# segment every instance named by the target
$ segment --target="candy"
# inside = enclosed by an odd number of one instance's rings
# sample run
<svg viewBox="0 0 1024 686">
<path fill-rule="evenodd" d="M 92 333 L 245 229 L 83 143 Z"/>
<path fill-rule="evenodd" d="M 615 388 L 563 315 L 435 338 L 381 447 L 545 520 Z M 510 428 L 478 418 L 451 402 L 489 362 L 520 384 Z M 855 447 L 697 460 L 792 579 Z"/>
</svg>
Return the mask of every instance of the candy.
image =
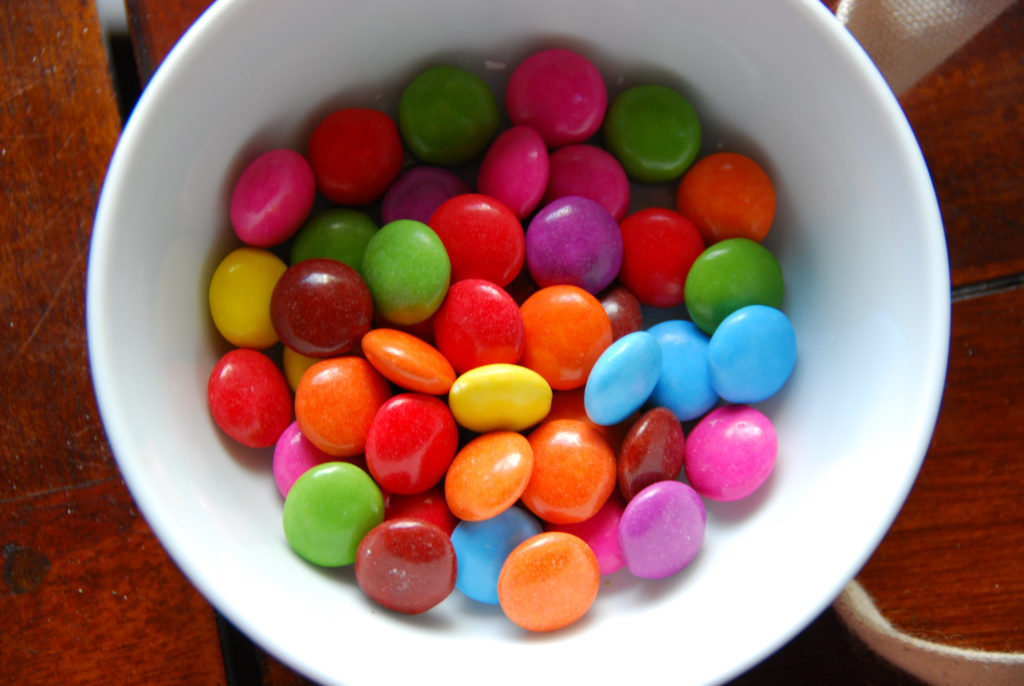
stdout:
<svg viewBox="0 0 1024 686">
<path fill-rule="evenodd" d="M 483 80 L 469 72 L 452 66 L 437 66 L 428 69 L 416 76 L 403 91 L 398 104 L 398 121 L 403 140 L 415 156 L 424 163 L 448 166 L 462 164 L 482 152 L 499 130 L 499 111 L 491 90 Z"/>
<path fill-rule="evenodd" d="M 666 480 L 651 484 L 638 493 L 625 507 L 619 523 L 619 540 L 626 567 L 635 577 L 656 579 L 670 576 L 680 571 L 692 562 L 702 548 L 705 531 L 706 511 L 698 493 L 688 485 L 678 481 Z"/>
<path fill-rule="evenodd" d="M 588 611 L 596 598 L 600 583 L 600 571 L 597 559 L 590 547 L 580 538 L 564 532 L 554 531 L 539 534 L 528 539 L 515 548 L 508 556 L 499 575 L 498 590 L 500 606 L 510 620 L 524 629 L 537 632 L 553 631 L 574 623 Z"/>
<path fill-rule="evenodd" d="M 525 300 L 520 308 L 524 325 L 525 342 L 520 364 L 537 372 L 556 390 L 567 390 L 584 386 L 591 370 L 600 355 L 612 342 L 611 323 L 600 302 L 587 291 L 572 285 L 557 285 L 540 289 Z"/>
<path fill-rule="evenodd" d="M 762 413 L 751 407 L 743 405 L 727 405 L 711 411 L 691 431 L 686 445 L 684 466 L 687 479 L 694 489 L 704 497 L 719 501 L 733 501 L 747 497 L 764 483 L 774 468 L 777 452 L 777 434 L 770 420 Z"/>
<path fill-rule="evenodd" d="M 651 404 L 667 407 L 682 421 L 688 421 L 704 415 L 720 400 L 711 383 L 707 363 L 708 336 L 690 321 L 678 320 L 668 320 L 653 326 L 647 331 L 655 337 L 662 349 L 662 366 L 660 375 L 650 397 Z"/>
<path fill-rule="evenodd" d="M 306 155 L 315 177 L 318 190 L 329 200 L 340 205 L 366 205 L 380 198 L 401 171 L 404 155 L 401 138 L 394 122 L 388 115 L 380 111 L 366 108 L 345 108 L 327 115 L 314 129 L 308 142 Z"/>
<path fill-rule="evenodd" d="M 488 280 L 505 287 L 520 272 L 525 256 L 525 239 L 520 221 L 510 209 L 497 200 L 481 194 L 464 194 L 452 198 L 441 204 L 431 217 L 429 225 L 443 243 L 451 263 L 451 278 L 453 282 L 473 278 Z"/>
<path fill-rule="evenodd" d="M 310 218 L 299 230 L 291 244 L 290 263 L 294 264 L 303 260 L 317 258 L 327 258 L 337 260 L 346 264 L 361 273 L 363 255 L 367 244 L 378 228 L 371 218 L 362 212 L 347 208 L 332 208 L 321 211 Z"/>
<path fill-rule="evenodd" d="M 602 435 L 586 422 L 565 419 L 542 422 L 528 437 L 534 458 L 533 472 L 522 496 L 522 503 L 531 511 L 545 521 L 558 524 L 581 522 L 591 517 L 602 507 L 614 490 L 616 481 L 615 455 Z"/>
<path fill-rule="evenodd" d="M 550 178 L 543 196 L 542 204 L 546 205 L 559 198 L 570 196 L 581 196 L 599 202 L 619 223 L 626 216 L 630 201 L 630 189 L 626 172 L 615 157 L 601 148 L 585 144 L 565 146 L 550 155 Z"/>
<path fill-rule="evenodd" d="M 676 196 L 677 209 L 693 221 L 708 244 L 729 238 L 746 238 L 759 242 L 766 236 L 772 224 L 776 205 L 775 189 L 767 173 L 750 157 L 731 152 L 719 152 L 707 156 L 696 162 L 684 175 L 679 185 Z"/>
<path fill-rule="evenodd" d="M 495 431 L 474 438 L 457 453 L 447 472 L 444 485 L 446 501 L 452 513 L 461 520 L 478 521 L 496 516 L 514 504 L 522 494 L 526 487 L 533 469 L 533 454 L 529 441 L 519 433 L 508 431 Z"/>
<path fill-rule="evenodd" d="M 295 481 L 284 502 L 282 520 L 285 537 L 290 546 L 299 556 L 316 565 L 333 567 L 348 565 L 355 561 L 359 543 L 368 532 L 383 520 L 383 498 L 379 488 L 368 474 L 357 466 L 344 462 L 329 462 L 311 468 Z"/>
<path fill-rule="evenodd" d="M 435 210 L 445 201 L 457 195 L 468 193 L 472 190 L 468 183 L 452 171 L 439 167 L 421 165 L 409 169 L 402 173 L 385 194 L 381 202 L 381 218 L 385 224 L 400 219 L 411 219 L 424 223 L 428 223 Z"/>
<path fill-rule="evenodd" d="M 617 424 L 639 409 L 647 400 L 657 381 L 662 367 L 662 351 L 656 339 L 649 332 L 639 331 L 627 335 L 611 344 L 601 355 L 595 363 L 586 382 L 584 400 L 587 414 L 595 423 L 604 425 Z"/>
<path fill-rule="evenodd" d="M 374 304 L 379 314 L 387 320 L 402 325 L 416 324 L 430 317 L 441 304 L 450 282 L 451 266 L 447 252 L 439 237 L 425 224 L 412 220 L 397 220 L 382 227 L 369 241 L 363 259 L 363 275 L 372 295 Z"/>
<path fill-rule="evenodd" d="M 584 399 L 585 393 L 585 388 L 559 391 L 553 393 L 551 409 L 545 418 L 545 422 L 557 419 L 571 419 L 585 422 L 597 430 L 608 442 L 613 451 L 617 454 L 619 449 L 632 421 L 636 417 L 631 417 L 620 423 L 612 425 L 601 425 L 592 421 L 586 412 Z"/>
<path fill-rule="evenodd" d="M 457 571 L 455 553 L 447 533 L 434 524 L 414 519 L 386 520 L 369 531 L 359 544 L 355 561 L 355 575 L 358 586 L 373 601 L 392 611 L 413 615 L 423 613 L 443 601 L 454 590 Z"/>
<path fill-rule="evenodd" d="M 454 418 L 444 401 L 432 396 L 413 393 L 404 393 L 393 396 L 378 409 L 369 427 L 365 448 L 367 466 L 376 483 L 383 489 L 391 493 L 408 494 L 423 492 L 440 482 L 456 453 L 458 442 L 458 433 Z"/>
<path fill-rule="evenodd" d="M 280 340 L 271 321 L 270 306 L 271 296 L 277 281 L 288 267 L 279 257 L 264 249 L 243 247 L 232 251 L 222 259 L 214 271 L 209 285 L 208 298 L 211 317 L 218 332 L 232 345 L 257 349 L 267 348 Z"/>
<path fill-rule="evenodd" d="M 435 524 L 450 535 L 458 524 L 458 520 L 448 508 L 442 486 L 438 485 L 420 493 L 410 494 L 402 494 L 384 493 L 385 520 L 404 518 L 409 519 L 417 519 Z"/>
<path fill-rule="evenodd" d="M 207 386 L 207 397 L 212 416 L 217 426 L 235 440 L 248 447 L 261 448 L 273 446 L 292 420 L 292 402 L 291 393 L 283 374 L 264 352 L 240 348 L 229 351 L 219 359 L 210 373 Z"/>
<path fill-rule="evenodd" d="M 514 506 L 491 518 L 479 521 L 461 521 L 450 535 L 456 553 L 458 572 L 455 586 L 459 591 L 472 600 L 491 605 L 499 605 L 498 582 L 503 564 L 511 551 L 524 541 L 542 532 L 542 527 L 538 520 L 521 508 Z"/>
<path fill-rule="evenodd" d="M 607 105 L 607 92 L 601 74 L 588 59 L 577 53 L 563 49 L 555 48 L 537 52 L 522 60 L 510 75 L 505 94 L 505 101 L 510 119 L 514 125 L 529 125 L 537 130 L 549 148 L 556 148 L 572 143 L 583 142 L 595 134 L 600 127 Z"/>
<path fill-rule="evenodd" d="M 618 224 L 608 210 L 595 201 L 578 196 L 569 196 L 554 201 L 544 206 L 529 223 L 526 233 L 526 261 L 530 274 L 536 283 L 542 287 L 563 284 L 578 286 L 591 293 L 597 293 L 609 285 L 618 274 L 622 261 L 622 237 Z"/>
<path fill-rule="evenodd" d="M 583 539 L 593 551 L 597 559 L 601 576 L 613 573 L 625 565 L 618 539 L 618 527 L 625 505 L 621 497 L 614 493 L 594 516 L 581 522 L 565 524 L 548 524 L 545 530 L 569 533 Z"/>
<path fill-rule="evenodd" d="M 693 263 L 685 283 L 685 304 L 692 321 L 702 330 L 710 335 L 725 317 L 744 306 L 758 304 L 779 308 L 783 297 L 784 286 L 782 269 L 774 256 L 762 245 L 746 238 L 734 238 L 721 241 L 707 248 Z"/>
<path fill-rule="evenodd" d="M 685 448 L 684 434 L 678 418 L 668 408 L 656 407 L 644 413 L 632 426 L 623 441 L 618 460 L 618 488 L 626 501 L 630 501 L 644 488 L 655 482 L 676 479 L 683 467 Z"/>
<path fill-rule="evenodd" d="M 287 347 L 283 347 L 282 354 L 282 367 L 289 385 L 294 392 L 297 389 L 302 376 L 308 368 L 317 362 L 319 358 L 303 355 Z"/>
<path fill-rule="evenodd" d="M 353 349 L 372 324 L 373 304 L 370 292 L 361 276 L 349 265 L 332 259 L 316 258 L 301 261 L 287 268 L 275 285 L 270 302 L 271 318 L 275 331 L 286 346 L 303 355 L 320 358 L 342 355 Z"/>
<path fill-rule="evenodd" d="M 500 363 L 515 364 L 520 360 L 525 344 L 525 330 L 520 310 L 510 295 L 494 283 L 480 279 L 465 279 L 451 285 L 443 303 L 433 318 L 434 339 L 439 350 L 459 373 L 484 365 Z"/>
<path fill-rule="evenodd" d="M 789 319 L 780 310 L 762 305 L 750 305 L 734 312 L 724 319 L 711 337 L 707 350 L 707 366 L 711 385 L 722 399 L 734 403 L 754 403 L 763 401 L 777 393 L 790 377 L 796 363 L 796 342 L 795 333 Z"/>
<path fill-rule="evenodd" d="M 407 390 L 433 395 L 443 395 L 448 393 L 456 377 L 456 373 L 449 361 L 439 350 L 414 335 L 396 329 L 376 328 L 366 333 L 361 340 L 361 348 L 368 362 L 389 381 Z"/>
<path fill-rule="evenodd" d="M 540 422 L 547 414 L 550 408 L 552 391 L 545 379 L 537 373 L 525 367 L 509 364 L 489 364 L 469 370 L 457 378 L 449 393 L 448 400 L 451 411 L 460 426 L 478 433 L 484 433 L 497 430 L 521 431 Z"/>
<path fill-rule="evenodd" d="M 478 173 L 477 184 L 479 192 L 498 200 L 506 206 L 521 220 L 528 216 L 540 203 L 549 182 L 549 156 L 543 140 L 536 130 L 528 126 L 515 126 L 500 134 L 493 142 L 484 156 Z"/>
<path fill-rule="evenodd" d="M 350 356 L 321 360 L 310 367 L 301 379 L 295 395 L 295 415 L 303 434 L 322 451 L 337 457 L 349 457 L 363 452 L 371 423 L 378 410 L 391 397 L 391 389 L 386 380 L 364 359 Z"/>
<path fill-rule="evenodd" d="M 665 208 L 648 208 L 628 216 L 620 225 L 623 242 L 623 262 L 618 278 L 643 304 L 659 307 L 674 307 L 684 302 L 684 287 L 690 267 L 706 247 L 700 233 L 690 220 L 678 213 Z"/>
<path fill-rule="evenodd" d="M 264 152 L 247 165 L 233 188 L 229 206 L 229 214 L 232 226 L 242 242 L 255 247 L 269 247 L 284 242 L 294 234 L 306 219 L 313 206 L 316 189 L 312 170 L 303 155 L 284 148 Z"/>
<path fill-rule="evenodd" d="M 294 483 L 300 476 L 313 467 L 326 462 L 337 461 L 337 459 L 320 450 L 302 435 L 297 422 L 292 422 L 281 434 L 275 445 L 272 461 L 272 470 L 278 489 L 282 496 L 286 496 Z"/>
<path fill-rule="evenodd" d="M 619 94 L 609 107 L 603 127 L 605 141 L 609 151 L 617 157 L 631 178 L 644 183 L 662 183 L 676 179 L 691 165 L 699 152 L 701 141 L 701 126 L 693 106 L 679 93 L 662 85 L 651 84 L 633 87 Z"/>
<path fill-rule="evenodd" d="M 635 331 L 641 330 L 643 323 L 643 314 L 640 302 L 633 293 L 624 287 L 613 283 L 609 288 L 598 294 L 598 299 L 609 318 L 612 326 L 613 341 Z"/>
</svg>

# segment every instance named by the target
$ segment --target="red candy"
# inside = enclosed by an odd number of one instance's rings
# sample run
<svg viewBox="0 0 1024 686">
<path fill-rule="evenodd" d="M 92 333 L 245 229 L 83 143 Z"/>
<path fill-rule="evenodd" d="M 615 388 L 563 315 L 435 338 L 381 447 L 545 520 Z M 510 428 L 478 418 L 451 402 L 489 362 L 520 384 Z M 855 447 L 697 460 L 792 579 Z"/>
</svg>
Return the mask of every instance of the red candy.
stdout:
<svg viewBox="0 0 1024 686">
<path fill-rule="evenodd" d="M 447 404 L 435 397 L 417 393 L 406 393 L 391 397 L 377 412 L 369 428 L 365 449 L 368 469 L 379 486 L 390 493 L 409 494 L 423 492 L 439 483 L 456 453 L 458 441 L 458 429 Z"/>
<path fill-rule="evenodd" d="M 218 427 L 238 442 L 250 447 L 261 448 L 273 446 L 292 420 L 292 399 L 291 392 L 283 373 L 264 353 L 240 347 L 227 353 L 215 365 L 208 379 L 208 401 L 214 420 Z"/>
<path fill-rule="evenodd" d="M 380 198 L 400 173 L 404 157 L 404 151 L 398 128 L 390 117 L 381 111 L 362 108 L 346 108 L 328 115 L 313 131 L 307 147 L 307 158 L 314 174 L 318 190 L 332 202 L 341 205 L 366 205 Z"/>
<path fill-rule="evenodd" d="M 620 225 L 623 241 L 623 261 L 619 279 L 636 297 L 641 303 L 658 307 L 673 307 L 684 302 L 684 287 L 689 268 L 705 248 L 701 234 L 690 220 L 678 213 L 664 208 L 649 208 L 630 215 Z"/>
<path fill-rule="evenodd" d="M 509 284 L 519 272 L 525 259 L 525 237 L 521 223 L 514 213 L 498 200 L 482 194 L 464 194 L 452 198 L 441 204 L 431 217 L 429 225 L 439 237 L 447 250 L 451 265 L 451 279 L 452 283 L 469 278 L 487 279 L 503 287 Z"/>
<path fill-rule="evenodd" d="M 453 515 L 448 506 L 443 488 L 437 485 L 423 492 L 414 494 L 396 494 L 384 493 L 385 520 L 396 519 L 417 519 L 435 524 L 450 535 L 458 523 L 458 519 Z"/>
<path fill-rule="evenodd" d="M 467 279 L 455 283 L 450 287 L 445 300 L 434 317 L 434 337 L 437 347 L 459 373 L 487 364 L 502 363 L 514 364 L 519 361 L 523 351 L 525 339 L 523 320 L 519 308 L 510 295 L 494 283 L 480 279 Z"/>
</svg>

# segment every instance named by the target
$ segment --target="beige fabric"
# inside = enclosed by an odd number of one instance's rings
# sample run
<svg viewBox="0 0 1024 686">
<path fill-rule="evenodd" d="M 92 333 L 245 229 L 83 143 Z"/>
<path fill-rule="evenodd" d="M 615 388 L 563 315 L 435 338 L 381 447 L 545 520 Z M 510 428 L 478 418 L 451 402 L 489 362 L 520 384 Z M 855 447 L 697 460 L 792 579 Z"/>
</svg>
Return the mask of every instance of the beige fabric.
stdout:
<svg viewBox="0 0 1024 686">
<path fill-rule="evenodd" d="M 900 94 L 930 72 L 1014 2 L 1014 0 L 840 0 L 835 14 L 855 37 L 876 64 L 895 94 Z"/>
<path fill-rule="evenodd" d="M 908 673 L 934 686 L 1019 686 L 1024 683 L 1024 654 L 1000 653 L 970 650 L 922 640 L 901 632 L 882 616 L 873 601 L 860 584 L 855 581 L 849 584 L 834 606 L 838 614 L 851 631 L 879 656 Z"/>
</svg>

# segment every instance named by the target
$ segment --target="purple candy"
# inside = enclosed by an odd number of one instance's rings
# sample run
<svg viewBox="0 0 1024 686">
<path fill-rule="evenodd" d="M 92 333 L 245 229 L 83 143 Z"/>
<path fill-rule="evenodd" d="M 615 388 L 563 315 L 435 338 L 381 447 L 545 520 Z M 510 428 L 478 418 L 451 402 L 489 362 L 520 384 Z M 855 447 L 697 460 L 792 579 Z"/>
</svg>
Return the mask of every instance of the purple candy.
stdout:
<svg viewBox="0 0 1024 686">
<path fill-rule="evenodd" d="M 409 169 L 401 174 L 392 185 L 382 199 L 381 210 L 382 223 L 386 224 L 399 219 L 411 219 L 427 224 L 435 210 L 445 201 L 454 196 L 472 192 L 469 184 L 455 173 L 443 168 L 428 166 L 418 166 Z"/>
<path fill-rule="evenodd" d="M 688 485 L 678 481 L 668 480 L 654 483 L 641 490 L 627 505 L 620 519 L 618 533 L 620 547 L 628 570 L 633 575 L 642 578 L 664 578 L 679 572 L 693 560 L 701 549 L 705 532 L 706 512 L 700 496 Z"/>
<path fill-rule="evenodd" d="M 526 234 L 526 260 L 529 273 L 540 287 L 563 284 L 578 286 L 594 295 L 612 283 L 620 269 L 623 255 L 623 246 L 620 228 L 612 214 L 598 202 L 579 196 L 567 196 L 551 202 L 538 212 L 529 224 Z"/>
</svg>

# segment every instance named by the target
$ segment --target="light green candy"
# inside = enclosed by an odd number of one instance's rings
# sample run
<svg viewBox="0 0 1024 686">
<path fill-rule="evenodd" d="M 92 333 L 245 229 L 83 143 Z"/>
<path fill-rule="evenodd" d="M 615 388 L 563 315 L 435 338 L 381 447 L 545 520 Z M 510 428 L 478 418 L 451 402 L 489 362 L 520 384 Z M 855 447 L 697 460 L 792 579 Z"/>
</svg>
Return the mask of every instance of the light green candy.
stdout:
<svg viewBox="0 0 1024 686">
<path fill-rule="evenodd" d="M 416 220 L 402 219 L 386 224 L 370 239 L 363 257 L 363 276 L 370 290 L 377 312 L 385 319 L 395 324 L 410 325 L 419 323 L 427 319 L 440 307 L 450 283 L 451 267 L 449 256 L 440 238 L 429 226 Z"/>
</svg>

